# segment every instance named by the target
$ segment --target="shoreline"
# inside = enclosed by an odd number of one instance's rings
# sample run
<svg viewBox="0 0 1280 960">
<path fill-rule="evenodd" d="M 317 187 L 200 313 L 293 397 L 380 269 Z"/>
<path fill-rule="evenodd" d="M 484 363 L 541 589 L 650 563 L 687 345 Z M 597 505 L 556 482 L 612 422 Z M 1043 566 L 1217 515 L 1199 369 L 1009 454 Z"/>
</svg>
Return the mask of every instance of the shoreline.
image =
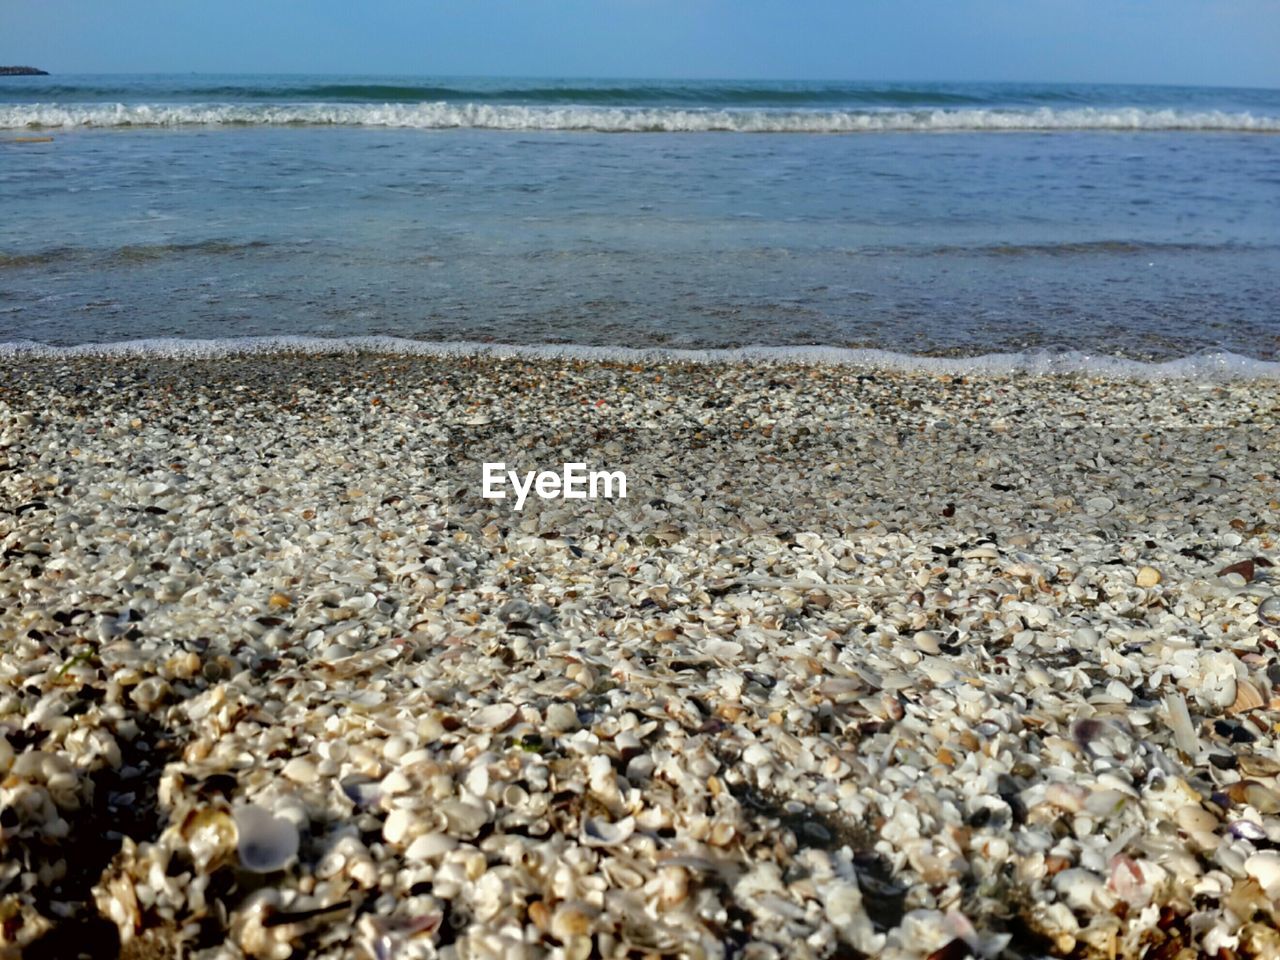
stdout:
<svg viewBox="0 0 1280 960">
<path fill-rule="evenodd" d="M 205 358 L 0 355 L 0 608 L 0 784 L 5 860 L 26 866 L 0 876 L 0 906 L 17 947 L 114 957 L 115 938 L 166 957 L 179 943 L 205 957 L 226 940 L 253 956 L 440 953 L 692 951 L 719 957 L 751 945 L 762 956 L 1138 956 L 1155 947 L 1263 957 L 1280 951 L 1280 762 L 1280 612 L 1259 606 L 1280 591 L 1280 383 L 886 369 L 862 365 L 420 356 L 356 353 Z M 511 504 L 480 499 L 480 464 L 489 458 L 548 468 L 572 459 L 628 471 L 626 500 Z"/>
<path fill-rule="evenodd" d="M 1085 376 L 1117 380 L 1136 379 L 1237 379 L 1280 380 L 1280 361 L 1209 348 L 1179 356 L 1136 357 L 1071 350 L 1023 349 L 999 354 L 909 353 L 880 348 L 801 345 L 720 347 L 713 348 L 647 347 L 636 348 L 562 343 L 528 344 L 470 341 L 430 341 L 382 335 L 331 337 L 276 335 L 212 339 L 162 337 L 56 346 L 36 341 L 0 341 L 0 363 L 24 360 L 50 361 L 95 358 L 111 360 L 207 361 L 279 357 L 284 359 L 350 357 L 382 359 L 499 362 L 510 361 L 666 365 L 764 365 L 862 368 L 872 373 L 972 376 Z"/>
</svg>

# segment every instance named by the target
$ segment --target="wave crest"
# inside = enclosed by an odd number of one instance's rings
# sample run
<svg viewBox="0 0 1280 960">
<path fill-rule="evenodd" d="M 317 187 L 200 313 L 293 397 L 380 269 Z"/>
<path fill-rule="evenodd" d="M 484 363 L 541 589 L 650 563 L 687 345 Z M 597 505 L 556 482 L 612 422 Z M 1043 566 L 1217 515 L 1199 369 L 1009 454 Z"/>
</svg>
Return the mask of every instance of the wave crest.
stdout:
<svg viewBox="0 0 1280 960">
<path fill-rule="evenodd" d="M 1143 108 L 858 110 L 830 111 L 819 110 L 705 109 L 564 106 L 560 107 L 437 102 L 410 104 L 303 104 L 269 105 L 219 104 L 10 105 L 0 108 L 0 129 L 25 129 L 219 126 L 356 126 L 422 129 L 469 129 L 575 131 L 622 133 L 661 132 L 821 133 L 965 131 L 1056 131 L 1060 130 L 1280 132 L 1280 116 L 1259 116 L 1246 112 L 1200 111 Z"/>
</svg>

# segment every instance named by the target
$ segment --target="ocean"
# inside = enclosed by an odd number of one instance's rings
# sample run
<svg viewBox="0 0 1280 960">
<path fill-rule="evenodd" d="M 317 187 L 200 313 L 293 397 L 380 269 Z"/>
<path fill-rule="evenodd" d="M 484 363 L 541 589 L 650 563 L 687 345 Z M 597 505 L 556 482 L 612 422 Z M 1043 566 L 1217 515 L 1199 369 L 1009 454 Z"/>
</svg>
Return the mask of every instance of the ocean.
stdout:
<svg viewBox="0 0 1280 960">
<path fill-rule="evenodd" d="M 1268 362 L 1280 358 L 1280 90 L 1085 85 L 464 79 L 410 77 L 110 76 L 0 77 L 0 341 L 10 350 L 144 341 L 161 344 L 366 342 L 609 351 L 886 352 L 894 357 L 1031 357 L 1164 362 L 1209 357 Z"/>
</svg>

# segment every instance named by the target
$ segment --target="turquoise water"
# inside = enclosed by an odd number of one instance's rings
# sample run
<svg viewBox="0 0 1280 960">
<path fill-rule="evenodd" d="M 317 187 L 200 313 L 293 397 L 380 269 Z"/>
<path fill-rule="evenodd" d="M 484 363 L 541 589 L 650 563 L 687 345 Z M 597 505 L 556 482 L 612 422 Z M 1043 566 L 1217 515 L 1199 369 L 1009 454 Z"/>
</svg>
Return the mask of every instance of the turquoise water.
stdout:
<svg viewBox="0 0 1280 960">
<path fill-rule="evenodd" d="M 960 355 L 1046 350 L 1162 359 L 1218 349 L 1267 360 L 1280 356 L 1280 99 L 1278 91 L 1152 87 L 451 79 L 400 77 L 193 77 L 0 77 L 0 340 L 64 345 L 150 338 L 386 335 L 425 340 L 636 347 L 839 346 Z"/>
</svg>

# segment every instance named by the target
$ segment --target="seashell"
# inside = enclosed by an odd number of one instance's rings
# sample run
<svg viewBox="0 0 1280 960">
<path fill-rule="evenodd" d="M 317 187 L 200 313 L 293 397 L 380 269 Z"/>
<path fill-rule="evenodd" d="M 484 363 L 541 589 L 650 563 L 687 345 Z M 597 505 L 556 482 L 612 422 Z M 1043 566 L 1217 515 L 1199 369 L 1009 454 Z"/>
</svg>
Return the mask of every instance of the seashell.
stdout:
<svg viewBox="0 0 1280 960">
<path fill-rule="evenodd" d="M 1241 774 L 1250 777 L 1275 777 L 1280 775 L 1280 761 L 1261 754 L 1244 753 L 1237 757 L 1237 764 Z"/>
<path fill-rule="evenodd" d="M 554 703 L 547 707 L 545 717 L 546 728 L 552 733 L 558 735 L 572 732 L 578 729 L 580 725 L 576 710 L 570 703 Z"/>
<path fill-rule="evenodd" d="M 1135 582 L 1138 587 L 1149 588 L 1158 585 L 1163 580 L 1161 572 L 1152 566 L 1143 566 L 1138 570 L 1135 578 Z"/>
<path fill-rule="evenodd" d="M 1265 830 L 1255 822 L 1248 820 L 1238 820 L 1231 823 L 1228 827 L 1228 831 L 1232 837 L 1253 842 L 1268 840 L 1268 836 Z"/>
<path fill-rule="evenodd" d="M 1076 813 L 1081 811 L 1089 794 L 1088 789 L 1076 783 L 1052 783 L 1045 791 L 1045 801 L 1068 812 Z"/>
<path fill-rule="evenodd" d="M 1085 512 L 1091 516 L 1098 517 L 1110 512 L 1115 506 L 1115 502 L 1109 498 L 1102 496 L 1099 496 L 1088 499 L 1084 504 Z"/>
<path fill-rule="evenodd" d="M 1234 574 L 1240 576 L 1247 583 L 1253 580 L 1256 572 L 1254 560 L 1247 559 L 1220 569 L 1216 574 L 1221 577 L 1227 577 Z"/>
<path fill-rule="evenodd" d="M 450 832 L 462 838 L 474 837 L 489 820 L 488 812 L 481 806 L 455 799 L 443 802 L 438 809 L 440 814 L 444 816 Z"/>
<path fill-rule="evenodd" d="M 916 650 L 931 655 L 938 655 L 940 651 L 941 637 L 934 631 L 925 630 L 916 632 L 911 639 Z"/>
<path fill-rule="evenodd" d="M 771 763 L 773 758 L 771 753 L 767 748 L 760 744 L 756 743 L 752 743 L 742 752 L 742 761 L 754 767 L 762 767 Z"/>
<path fill-rule="evenodd" d="M 688 871 L 680 866 L 668 865 L 661 868 L 659 872 L 659 898 L 664 907 L 675 907 L 686 900 L 689 892 L 689 878 Z"/>
<path fill-rule="evenodd" d="M 1073 909 L 1093 913 L 1109 910 L 1115 901 L 1114 895 L 1110 892 L 1102 879 L 1095 874 L 1083 868 L 1071 868 L 1061 872 L 1054 877 L 1053 886 L 1065 903 Z"/>
<path fill-rule="evenodd" d="M 378 782 L 362 776 L 352 776 L 343 779 L 340 784 L 342 793 L 358 807 L 369 808 L 377 805 L 381 797 L 381 787 Z"/>
<path fill-rule="evenodd" d="M 387 960 L 404 955 L 406 951 L 414 949 L 409 945 L 413 939 L 425 934 L 431 934 L 441 926 L 445 919 L 443 911 L 433 911 L 421 915 L 409 917 L 380 917 L 368 914 L 361 917 L 358 928 L 361 938 L 365 944 L 367 953 L 376 960 Z"/>
<path fill-rule="evenodd" d="M 497 732 L 510 725 L 516 716 L 518 711 L 516 705 L 509 703 L 495 703 L 482 708 L 473 713 L 470 719 L 470 725 L 475 729 L 490 732 Z"/>
<path fill-rule="evenodd" d="M 1236 684 L 1236 693 L 1233 703 L 1228 709 L 1228 713 L 1235 714 L 1249 711 L 1261 708 L 1265 702 L 1256 686 L 1248 680 L 1238 680 Z"/>
<path fill-rule="evenodd" d="M 577 937 L 584 937 L 591 932 L 598 911 L 588 904 L 580 901 L 567 901 L 557 906 L 550 920 L 550 933 L 562 941 Z"/>
<path fill-rule="evenodd" d="M 1247 804 L 1263 815 L 1268 815 L 1280 813 L 1280 794 L 1263 784 L 1250 780 L 1243 780 L 1229 785 L 1225 789 L 1228 798 L 1235 804 Z"/>
<path fill-rule="evenodd" d="M 424 861 L 441 856 L 457 848 L 458 844 L 457 840 L 445 834 L 435 833 L 427 833 L 419 836 L 409 845 L 404 854 L 406 860 L 415 861 Z"/>
<path fill-rule="evenodd" d="M 608 878 L 611 886 L 617 889 L 632 890 L 640 888 L 648 879 L 645 873 L 635 867 L 632 863 L 612 856 L 602 864 L 602 871 Z"/>
<path fill-rule="evenodd" d="M 294 757 L 286 763 L 282 771 L 282 775 L 293 782 L 304 785 L 313 784 L 318 780 L 319 774 L 315 764 L 310 759 L 303 757 Z"/>
<path fill-rule="evenodd" d="M 636 824 L 634 816 L 628 816 L 619 821 L 613 822 L 598 818 L 590 818 L 583 821 L 581 838 L 583 845 L 598 847 L 611 847 L 622 843 L 631 837 L 635 830 Z"/>
<path fill-rule="evenodd" d="M 146 712 L 153 712 L 164 703 L 172 692 L 169 684 L 162 678 L 158 676 L 152 676 L 143 680 L 135 686 L 130 694 L 130 698 L 141 709 Z"/>
<path fill-rule="evenodd" d="M 415 819 L 413 811 L 398 807 L 388 814 L 384 822 L 383 831 L 383 836 L 387 843 L 397 846 L 401 845 L 407 838 L 414 825 Z"/>
<path fill-rule="evenodd" d="M 237 824 L 230 814 L 221 809 L 206 807 L 190 813 L 180 828 L 180 834 L 186 842 L 193 860 L 202 872 L 207 871 L 210 865 L 231 855 L 237 844 Z"/>
<path fill-rule="evenodd" d="M 1190 717 L 1185 700 L 1179 693 L 1169 693 L 1164 700 L 1169 724 L 1174 734 L 1174 738 L 1178 749 L 1192 758 L 1199 752 L 1200 742 Z"/>
<path fill-rule="evenodd" d="M 1213 832 L 1218 827 L 1218 821 L 1215 816 L 1198 804 L 1188 804 L 1179 808 L 1175 814 L 1175 819 L 1179 827 L 1191 833 L 1202 832 Z"/>
<path fill-rule="evenodd" d="M 1280 899 L 1280 852 L 1272 850 L 1266 850 L 1252 855 L 1245 860 L 1244 869 L 1247 874 L 1256 880 L 1270 899 Z"/>
<path fill-rule="evenodd" d="M 1118 815 L 1123 809 L 1130 799 L 1126 794 L 1116 790 L 1097 790 L 1090 794 L 1085 803 L 1085 810 L 1101 818 L 1108 818 Z"/>
<path fill-rule="evenodd" d="M 273 816 L 270 812 L 255 804 L 235 809 L 234 819 L 237 830 L 237 847 L 240 863 L 245 869 L 259 873 L 270 873 L 284 868 L 297 854 L 299 847 L 299 836 L 296 826 L 285 818 Z"/>
<path fill-rule="evenodd" d="M 1280 595 L 1271 595 L 1259 605 L 1257 613 L 1259 621 L 1270 626 L 1280 626 Z"/>
</svg>

